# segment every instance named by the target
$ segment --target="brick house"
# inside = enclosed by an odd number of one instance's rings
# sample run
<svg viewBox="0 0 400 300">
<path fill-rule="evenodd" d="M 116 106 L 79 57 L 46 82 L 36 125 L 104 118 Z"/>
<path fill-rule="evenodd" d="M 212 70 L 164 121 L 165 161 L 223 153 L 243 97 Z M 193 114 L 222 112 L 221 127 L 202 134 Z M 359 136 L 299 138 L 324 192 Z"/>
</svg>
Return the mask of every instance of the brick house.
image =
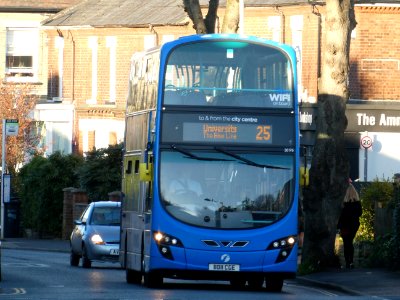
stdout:
<svg viewBox="0 0 400 300">
<path fill-rule="evenodd" d="M 71 151 L 71 146 L 66 143 L 62 144 L 57 133 L 57 129 L 64 128 L 66 132 L 71 131 L 73 126 L 68 126 L 68 122 L 71 124 L 73 108 L 66 105 L 60 105 L 50 114 L 48 113 L 49 105 L 47 99 L 48 70 L 47 65 L 48 58 L 47 37 L 45 33 L 40 30 L 41 22 L 64 9 L 78 2 L 80 0 L 39 0 L 35 1 L 17 0 L 0 0 L 0 78 L 6 82 L 11 84 L 16 83 L 31 83 L 35 88 L 35 92 L 39 97 L 40 100 L 34 113 L 37 120 L 41 123 L 43 135 L 45 139 L 44 144 L 48 151 L 62 150 L 66 149 Z"/>
<path fill-rule="evenodd" d="M 123 140 L 123 116 L 127 91 L 127 80 L 130 58 L 133 53 L 160 44 L 170 39 L 195 32 L 183 9 L 181 0 L 150 0 L 145 2 L 134 0 L 128 1 L 118 0 L 102 1 L 86 0 L 59 13 L 42 23 L 42 29 L 48 37 L 48 71 L 49 75 L 48 94 L 50 99 L 55 98 L 74 105 L 74 128 L 73 139 L 76 151 L 83 152 L 95 147 L 102 147 Z M 351 100 L 348 105 L 349 130 L 349 149 L 352 159 L 354 178 L 363 176 L 361 168 L 363 153 L 359 146 L 360 132 L 376 130 L 381 137 L 388 128 L 373 128 L 358 121 L 363 112 L 360 108 L 381 111 L 376 105 L 382 105 L 396 116 L 400 114 L 400 87 L 400 49 L 397 35 L 400 28 L 400 1 L 356 1 L 355 11 L 358 24 L 352 35 L 350 59 L 351 66 L 350 75 Z M 305 108 L 309 105 L 312 109 L 317 97 L 318 81 L 323 54 L 325 15 L 323 2 L 296 0 L 277 1 L 269 0 L 245 0 L 242 25 L 240 31 L 248 35 L 255 35 L 292 45 L 298 53 L 299 86 L 300 98 Z M 400 146 L 392 143 L 400 139 L 389 135 L 375 157 L 376 165 L 372 167 L 374 176 L 382 172 L 380 158 L 393 156 L 393 149 Z M 388 161 L 391 167 L 383 172 L 389 175 L 400 170 L 400 162 L 395 159 Z M 219 20 L 223 19 L 225 1 L 220 1 Z M 400 133 L 400 125 L 389 126 L 392 134 Z M 314 127 L 312 114 L 309 129 Z M 216 31 L 220 30 L 220 22 L 217 22 Z M 202 0 L 205 8 L 209 1 Z"/>
<path fill-rule="evenodd" d="M 64 102 L 71 102 L 74 106 L 74 140 L 75 151 L 82 153 L 95 148 L 102 148 L 123 141 L 124 131 L 124 113 L 128 88 L 128 78 L 131 56 L 135 52 L 158 45 L 164 42 L 193 32 L 184 11 L 176 5 L 170 6 L 164 2 L 158 0 L 147 1 L 145 5 L 138 1 L 85 1 L 58 14 L 44 22 L 42 27 L 48 36 L 49 42 L 49 72 L 62 80 L 53 80 L 49 85 L 49 97 L 59 97 Z M 158 13 L 160 7 L 165 7 L 165 14 Z"/>
</svg>

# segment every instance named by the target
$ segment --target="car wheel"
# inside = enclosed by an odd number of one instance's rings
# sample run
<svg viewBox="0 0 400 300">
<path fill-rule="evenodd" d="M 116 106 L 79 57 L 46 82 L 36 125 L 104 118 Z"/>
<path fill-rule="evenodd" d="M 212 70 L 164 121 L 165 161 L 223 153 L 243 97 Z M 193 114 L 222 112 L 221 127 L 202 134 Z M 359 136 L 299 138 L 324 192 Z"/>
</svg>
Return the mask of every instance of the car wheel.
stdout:
<svg viewBox="0 0 400 300">
<path fill-rule="evenodd" d="M 282 291 L 283 283 L 283 279 L 277 279 L 267 278 L 266 281 L 266 287 L 267 291 L 276 292 L 280 292 Z"/>
<path fill-rule="evenodd" d="M 87 256 L 87 251 L 85 246 L 83 246 L 82 249 L 82 267 L 85 268 L 91 268 L 91 262 L 89 258 Z"/>
<path fill-rule="evenodd" d="M 70 257 L 70 265 L 73 266 L 77 266 L 79 265 L 80 257 L 71 250 Z"/>
</svg>

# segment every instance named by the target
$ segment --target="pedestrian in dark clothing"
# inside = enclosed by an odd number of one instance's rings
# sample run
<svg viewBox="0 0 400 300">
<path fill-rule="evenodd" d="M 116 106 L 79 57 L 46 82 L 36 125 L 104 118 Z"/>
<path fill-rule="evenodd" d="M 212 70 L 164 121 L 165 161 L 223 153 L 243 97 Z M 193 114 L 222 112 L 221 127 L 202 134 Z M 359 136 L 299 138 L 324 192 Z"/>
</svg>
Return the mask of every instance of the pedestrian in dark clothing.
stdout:
<svg viewBox="0 0 400 300">
<path fill-rule="evenodd" d="M 343 207 L 337 226 L 340 231 L 340 235 L 343 241 L 344 255 L 346 263 L 346 268 L 354 268 L 353 258 L 354 256 L 354 250 L 353 241 L 360 225 L 359 219 L 362 214 L 362 209 L 361 204 L 358 193 L 352 184 L 351 179 L 349 179 L 349 185 L 346 192 L 343 203 Z"/>
</svg>

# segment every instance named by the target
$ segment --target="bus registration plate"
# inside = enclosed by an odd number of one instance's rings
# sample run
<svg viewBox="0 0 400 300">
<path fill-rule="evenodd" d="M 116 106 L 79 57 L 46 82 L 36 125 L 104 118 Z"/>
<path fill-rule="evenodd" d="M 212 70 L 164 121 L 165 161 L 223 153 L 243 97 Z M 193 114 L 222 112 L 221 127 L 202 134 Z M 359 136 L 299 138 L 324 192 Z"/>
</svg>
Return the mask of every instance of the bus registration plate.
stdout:
<svg viewBox="0 0 400 300">
<path fill-rule="evenodd" d="M 231 272 L 240 271 L 240 265 L 238 264 L 209 264 L 209 270 L 212 271 L 229 271 Z"/>
</svg>

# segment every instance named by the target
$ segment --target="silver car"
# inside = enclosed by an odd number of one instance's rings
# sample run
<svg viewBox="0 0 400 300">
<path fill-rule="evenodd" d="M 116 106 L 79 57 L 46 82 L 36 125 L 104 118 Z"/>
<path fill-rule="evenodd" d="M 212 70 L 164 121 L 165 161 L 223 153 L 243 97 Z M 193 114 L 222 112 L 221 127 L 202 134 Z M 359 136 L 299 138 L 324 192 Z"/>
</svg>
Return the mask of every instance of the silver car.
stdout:
<svg viewBox="0 0 400 300">
<path fill-rule="evenodd" d="M 86 268 L 90 268 L 93 261 L 100 261 L 119 262 L 120 231 L 121 209 L 121 203 L 113 201 L 98 201 L 89 204 L 78 220 L 75 220 L 75 226 L 70 237 L 70 244 L 71 248 L 70 263 L 71 266 L 78 266 L 81 257 L 82 259 L 82 267 Z"/>
</svg>

